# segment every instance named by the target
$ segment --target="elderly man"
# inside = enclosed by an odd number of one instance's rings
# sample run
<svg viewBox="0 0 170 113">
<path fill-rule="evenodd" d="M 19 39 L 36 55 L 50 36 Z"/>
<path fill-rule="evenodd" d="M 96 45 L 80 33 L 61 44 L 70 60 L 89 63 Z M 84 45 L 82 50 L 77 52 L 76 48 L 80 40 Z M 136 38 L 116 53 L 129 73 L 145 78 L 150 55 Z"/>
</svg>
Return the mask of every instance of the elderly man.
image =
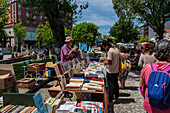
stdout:
<svg viewBox="0 0 170 113">
<path fill-rule="evenodd" d="M 65 43 L 61 49 L 61 62 L 65 62 L 69 60 L 72 60 L 73 58 L 72 52 L 75 50 L 78 50 L 78 47 L 76 47 L 72 49 L 71 48 L 73 41 L 74 40 L 70 37 L 66 37 L 66 41 L 65 39 L 66 45 Z"/>
</svg>

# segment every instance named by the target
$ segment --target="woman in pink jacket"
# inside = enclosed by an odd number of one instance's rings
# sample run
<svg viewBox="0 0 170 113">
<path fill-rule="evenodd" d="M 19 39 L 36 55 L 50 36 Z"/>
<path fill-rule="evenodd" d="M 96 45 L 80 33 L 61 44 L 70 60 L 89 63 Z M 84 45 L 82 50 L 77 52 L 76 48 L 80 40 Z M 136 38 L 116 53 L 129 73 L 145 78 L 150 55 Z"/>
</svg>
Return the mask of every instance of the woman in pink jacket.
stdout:
<svg viewBox="0 0 170 113">
<path fill-rule="evenodd" d="M 140 78 L 140 82 L 139 86 L 141 93 L 142 94 L 144 98 L 144 102 L 143 107 L 144 108 L 146 112 L 151 113 L 170 113 L 170 105 L 168 108 L 164 109 L 160 109 L 152 107 L 149 103 L 148 94 L 148 82 L 149 76 L 152 71 L 151 64 L 146 64 L 141 73 Z M 162 40 L 157 44 L 155 56 L 155 57 L 160 61 L 155 63 L 155 64 L 158 70 L 158 71 L 162 71 L 169 67 L 170 65 L 170 41 L 164 39 Z M 170 77 L 170 72 L 169 75 Z"/>
</svg>

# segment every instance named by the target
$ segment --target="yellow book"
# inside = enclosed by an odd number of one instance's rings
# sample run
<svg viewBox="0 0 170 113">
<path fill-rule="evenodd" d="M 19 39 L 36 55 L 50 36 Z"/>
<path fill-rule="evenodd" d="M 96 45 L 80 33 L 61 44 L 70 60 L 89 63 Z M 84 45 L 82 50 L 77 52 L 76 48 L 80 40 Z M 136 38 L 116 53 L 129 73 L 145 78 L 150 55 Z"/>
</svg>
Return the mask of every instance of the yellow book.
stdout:
<svg viewBox="0 0 170 113">
<path fill-rule="evenodd" d="M 51 102 L 49 103 L 51 106 L 56 99 L 54 97 Z"/>
</svg>

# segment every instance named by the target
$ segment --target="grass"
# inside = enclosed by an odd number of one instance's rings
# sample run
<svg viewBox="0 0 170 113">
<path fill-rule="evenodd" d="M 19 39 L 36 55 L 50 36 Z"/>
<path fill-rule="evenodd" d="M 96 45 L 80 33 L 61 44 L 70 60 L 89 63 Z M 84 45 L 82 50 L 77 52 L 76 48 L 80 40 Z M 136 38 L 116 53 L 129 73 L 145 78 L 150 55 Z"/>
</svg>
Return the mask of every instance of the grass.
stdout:
<svg viewBox="0 0 170 113">
<path fill-rule="evenodd" d="M 16 80 L 20 80 L 20 79 L 24 78 L 24 69 L 23 65 L 24 67 L 24 62 L 19 62 L 21 63 L 17 63 L 13 64 L 14 70 L 15 72 Z M 48 60 L 38 59 L 36 60 L 31 60 L 31 63 L 44 63 L 49 62 L 52 60 Z M 35 77 L 35 73 L 33 73 L 33 77 Z"/>
<path fill-rule="evenodd" d="M 24 67 L 24 62 L 21 62 L 13 64 L 14 69 L 16 78 L 16 80 L 20 80 L 20 79 L 24 78 L 24 69 L 23 65 Z M 35 60 L 31 60 L 31 63 L 42 63 L 51 62 L 51 60 L 37 59 Z M 14 89 L 14 87 L 11 87 L 11 88 L 0 90 L 0 97 L 1 97 L 3 92 L 8 92 L 8 93 L 16 91 L 12 89 Z M 36 77 L 34 72 L 33 75 L 34 79 Z"/>
</svg>

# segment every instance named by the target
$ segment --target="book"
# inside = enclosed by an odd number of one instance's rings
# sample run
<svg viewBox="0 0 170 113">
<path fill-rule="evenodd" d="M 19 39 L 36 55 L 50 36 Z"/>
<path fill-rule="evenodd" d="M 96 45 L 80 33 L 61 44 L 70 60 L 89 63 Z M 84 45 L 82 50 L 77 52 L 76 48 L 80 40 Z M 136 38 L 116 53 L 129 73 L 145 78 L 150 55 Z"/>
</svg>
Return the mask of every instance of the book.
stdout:
<svg viewBox="0 0 170 113">
<path fill-rule="evenodd" d="M 104 84 L 104 82 L 98 81 L 92 81 L 94 80 L 90 81 L 90 83 L 93 83 L 98 84 L 103 86 Z"/>
<path fill-rule="evenodd" d="M 55 64 L 54 68 L 57 76 L 61 75 L 60 74 L 57 64 L 56 66 Z"/>
<path fill-rule="evenodd" d="M 66 88 L 78 88 L 82 86 L 82 83 L 70 83 L 72 84 L 68 84 L 67 83 Z"/>
<path fill-rule="evenodd" d="M 61 66 L 61 63 L 59 63 L 57 64 L 60 75 L 63 75 L 63 70 Z"/>
<path fill-rule="evenodd" d="M 72 79 L 71 77 L 70 82 L 84 82 L 84 79 Z"/>
<path fill-rule="evenodd" d="M 65 63 L 59 63 L 61 64 L 61 68 L 63 71 L 64 74 L 66 71 L 66 70 L 63 64 Z"/>
</svg>

